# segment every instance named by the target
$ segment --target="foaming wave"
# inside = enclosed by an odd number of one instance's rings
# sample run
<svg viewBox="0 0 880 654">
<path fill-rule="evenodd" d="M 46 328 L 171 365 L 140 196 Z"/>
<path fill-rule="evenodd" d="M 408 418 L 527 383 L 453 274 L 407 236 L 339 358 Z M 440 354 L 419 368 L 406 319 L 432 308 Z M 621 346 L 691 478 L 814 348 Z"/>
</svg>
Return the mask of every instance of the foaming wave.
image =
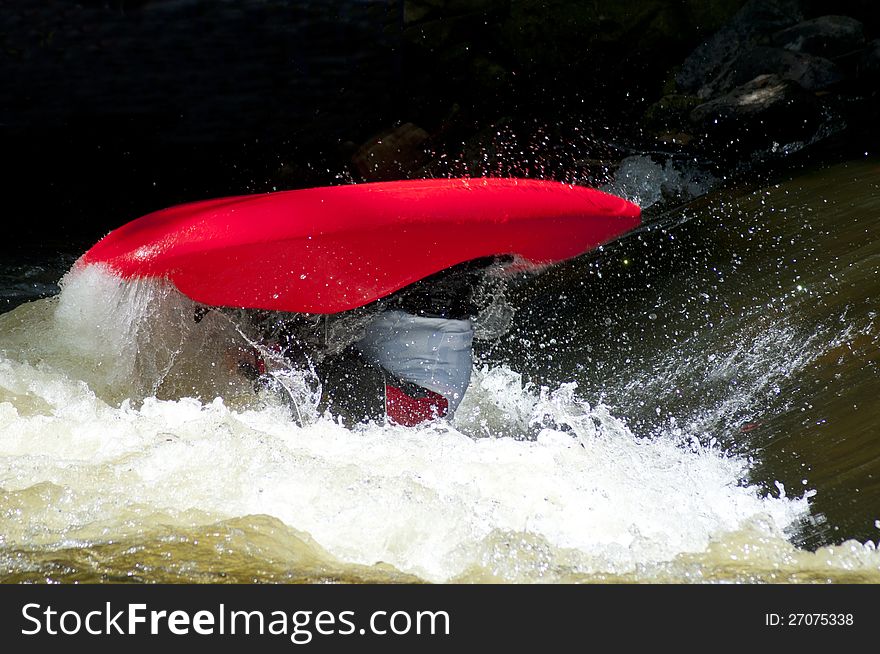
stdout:
<svg viewBox="0 0 880 654">
<path fill-rule="evenodd" d="M 37 364 L 62 376 L 82 381 L 103 400 L 116 405 L 126 400 L 138 403 L 149 397 L 174 399 L 189 396 L 208 401 L 219 395 L 234 403 L 253 395 L 251 386 L 235 373 L 236 368 L 228 362 L 227 353 L 247 344 L 233 321 L 218 312 L 209 312 L 198 320 L 197 305 L 164 280 L 122 280 L 100 266 L 75 266 L 62 280 L 62 293 L 56 297 L 24 305 L 0 317 L 0 352 L 10 359 Z"/>
<path fill-rule="evenodd" d="M 292 421 L 287 408 L 268 399 L 257 401 L 252 388 L 224 375 L 222 352 L 242 336 L 212 312 L 196 323 L 193 303 L 162 282 L 124 282 L 95 267 L 70 272 L 61 297 L 21 307 L 0 319 L 0 529 L 3 550 L 48 551 L 106 548 L 117 542 L 159 543 L 170 530 L 184 539 L 239 519 L 248 525 L 265 517 L 289 528 L 290 552 L 308 544 L 309 561 L 340 569 L 382 566 L 431 581 L 467 580 L 560 581 L 662 574 L 682 556 L 699 556 L 725 535 L 745 530 L 771 542 L 786 542 L 787 530 L 808 514 L 809 496 L 768 495 L 745 483 L 750 461 L 701 444 L 695 436 L 674 426 L 645 438 L 604 405 L 585 402 L 574 383 L 539 388 L 525 383 L 518 373 L 504 366 L 479 368 L 453 424 L 437 423 L 414 429 L 371 423 L 350 431 L 324 415 L 302 428 Z"/>
<path fill-rule="evenodd" d="M 523 581 L 557 581 L 580 575 L 633 574 L 641 567 L 704 551 L 715 537 L 761 519 L 766 537 L 783 539 L 787 527 L 807 511 L 807 498 L 767 497 L 740 483 L 747 462 L 672 434 L 667 438 L 639 439 L 603 406 L 593 408 L 578 399 L 571 384 L 555 390 L 523 388 L 512 371 L 504 368 L 477 370 L 472 394 L 456 425 L 434 424 L 418 429 L 369 424 L 351 431 L 325 418 L 303 429 L 295 425 L 281 406 L 233 410 L 222 401 L 145 399 L 141 406 L 108 404 L 80 381 L 61 377 L 28 364 L 2 360 L 0 375 L 0 486 L 4 490 L 3 532 L 5 548 L 60 548 L 147 536 L 157 529 L 186 529 L 253 515 L 268 515 L 315 540 L 329 560 L 370 567 L 381 562 L 431 581 L 490 578 Z M 465 433 L 485 419 L 491 435 L 478 439 Z"/>
</svg>

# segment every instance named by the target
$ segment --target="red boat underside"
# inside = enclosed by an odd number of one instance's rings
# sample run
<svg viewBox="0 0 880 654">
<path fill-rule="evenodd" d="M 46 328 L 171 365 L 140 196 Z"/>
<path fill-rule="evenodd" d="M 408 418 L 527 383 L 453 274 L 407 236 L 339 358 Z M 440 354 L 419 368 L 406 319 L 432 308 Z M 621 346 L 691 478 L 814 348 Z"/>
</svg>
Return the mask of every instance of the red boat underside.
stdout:
<svg viewBox="0 0 880 654">
<path fill-rule="evenodd" d="M 611 240 L 639 225 L 640 208 L 626 200 L 592 189 L 553 182 L 520 179 L 476 178 L 416 180 L 328 187 L 225 198 L 180 205 L 146 215 L 111 232 L 82 256 L 77 265 L 102 264 L 122 278 L 166 278 L 192 300 L 208 305 L 313 313 L 337 313 L 367 304 L 427 276 L 466 261 L 492 255 L 511 254 L 538 266 L 570 259 Z"/>
</svg>

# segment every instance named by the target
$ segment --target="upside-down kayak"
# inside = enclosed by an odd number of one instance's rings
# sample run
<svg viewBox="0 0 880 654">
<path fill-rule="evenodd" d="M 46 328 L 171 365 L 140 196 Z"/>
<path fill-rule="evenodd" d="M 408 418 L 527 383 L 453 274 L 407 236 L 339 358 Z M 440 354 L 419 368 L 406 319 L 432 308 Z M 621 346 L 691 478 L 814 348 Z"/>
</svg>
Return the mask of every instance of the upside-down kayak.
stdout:
<svg viewBox="0 0 880 654">
<path fill-rule="evenodd" d="M 556 263 L 579 255 L 610 241 L 639 224 L 640 209 L 628 201 L 594 189 L 546 181 L 499 178 L 464 178 L 402 181 L 316 188 L 223 198 L 185 204 L 150 213 L 111 232 L 83 255 L 77 265 L 103 265 L 122 278 L 165 278 L 186 296 L 205 305 L 311 313 L 335 313 L 362 306 L 426 277 L 460 263 L 492 255 L 513 255 L 535 265 Z"/>
</svg>

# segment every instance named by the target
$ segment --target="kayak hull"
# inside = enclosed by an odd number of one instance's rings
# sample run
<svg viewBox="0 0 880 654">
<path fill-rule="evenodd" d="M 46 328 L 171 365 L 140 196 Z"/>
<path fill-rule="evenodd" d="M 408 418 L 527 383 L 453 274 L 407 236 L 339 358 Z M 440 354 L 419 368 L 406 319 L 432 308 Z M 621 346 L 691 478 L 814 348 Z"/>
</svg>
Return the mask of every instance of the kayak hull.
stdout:
<svg viewBox="0 0 880 654">
<path fill-rule="evenodd" d="M 334 313 L 362 306 L 453 265 L 487 256 L 512 255 L 533 265 L 552 264 L 580 255 L 618 237 L 639 224 L 640 209 L 630 202 L 594 189 L 539 180 L 478 178 L 401 181 L 308 189 L 216 199 L 176 206 L 146 215 L 113 231 L 83 255 L 77 265 L 103 265 L 122 278 L 164 278 L 193 300 L 208 305 L 310 313 Z"/>
</svg>

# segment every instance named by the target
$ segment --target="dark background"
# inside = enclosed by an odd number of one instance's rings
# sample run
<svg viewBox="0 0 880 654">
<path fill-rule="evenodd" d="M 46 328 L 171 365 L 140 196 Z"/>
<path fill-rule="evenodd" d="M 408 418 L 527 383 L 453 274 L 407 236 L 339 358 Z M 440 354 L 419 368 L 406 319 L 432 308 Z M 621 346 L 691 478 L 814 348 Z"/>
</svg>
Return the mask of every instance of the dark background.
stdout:
<svg viewBox="0 0 880 654">
<path fill-rule="evenodd" d="M 507 130 L 514 136 L 490 155 L 501 162 L 495 169 L 466 168 L 466 172 L 492 172 L 561 177 L 574 163 L 558 153 L 574 142 L 579 161 L 620 155 L 608 148 L 649 149 L 657 144 L 645 112 L 674 85 L 675 68 L 703 41 L 728 22 L 745 3 L 741 0 L 607 0 L 562 2 L 558 0 L 184 0 L 3 0 L 0 4 L 0 132 L 5 172 L 0 176 L 5 203 L 3 252 L 23 252 L 42 248 L 82 250 L 111 229 L 141 214 L 179 202 L 209 197 L 375 179 L 462 172 L 436 165 L 449 160 L 478 162 L 483 136 Z M 417 148 L 396 148 L 386 168 L 372 174 L 356 162 L 376 135 L 411 124 Z M 864 21 L 870 38 L 877 28 L 873 1 L 845 0 L 834 2 L 798 1 L 806 17 L 845 12 Z"/>
</svg>

